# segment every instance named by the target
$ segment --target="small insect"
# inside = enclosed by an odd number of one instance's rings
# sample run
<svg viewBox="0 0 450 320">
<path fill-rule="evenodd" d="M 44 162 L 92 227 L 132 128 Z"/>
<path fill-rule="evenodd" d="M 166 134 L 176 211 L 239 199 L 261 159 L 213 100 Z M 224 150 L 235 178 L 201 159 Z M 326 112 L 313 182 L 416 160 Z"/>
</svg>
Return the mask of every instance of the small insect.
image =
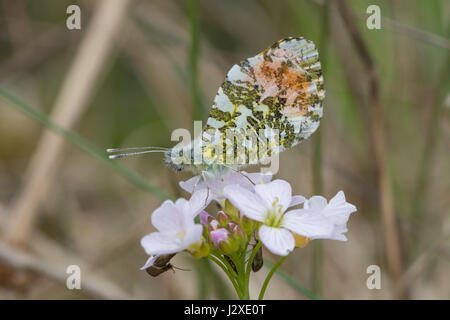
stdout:
<svg viewBox="0 0 450 320">
<path fill-rule="evenodd" d="M 236 266 L 231 258 L 227 255 L 223 255 L 223 256 L 225 259 L 230 265 L 235 272 L 237 275 L 238 273 L 238 271 Z"/>
<path fill-rule="evenodd" d="M 150 275 L 154 277 L 155 277 L 171 269 L 173 270 L 173 265 L 168 262 L 176 255 L 174 254 L 170 254 L 168 255 L 162 255 L 158 257 L 152 266 L 146 269 L 146 272 Z"/>
<path fill-rule="evenodd" d="M 247 165 L 259 163 L 264 159 L 294 146 L 309 137 L 319 126 L 323 111 L 323 102 L 325 95 L 322 71 L 318 53 L 312 41 L 299 37 L 280 40 L 256 56 L 245 59 L 231 68 L 227 74 L 215 97 L 214 102 L 210 109 L 209 116 L 200 136 L 192 140 L 190 144 L 171 148 L 149 147 L 114 149 L 108 149 L 107 152 L 121 152 L 109 156 L 113 159 L 140 154 L 158 152 L 164 153 L 164 164 L 177 171 L 189 170 L 195 174 L 201 174 L 203 179 L 220 177 L 230 170 L 237 170 Z"/>
<path fill-rule="evenodd" d="M 262 267 L 264 262 L 263 259 L 263 251 L 261 246 L 255 255 L 254 258 L 252 262 L 252 271 L 255 272 L 259 271 Z M 254 249 L 258 243 L 258 240 L 253 247 Z"/>
</svg>

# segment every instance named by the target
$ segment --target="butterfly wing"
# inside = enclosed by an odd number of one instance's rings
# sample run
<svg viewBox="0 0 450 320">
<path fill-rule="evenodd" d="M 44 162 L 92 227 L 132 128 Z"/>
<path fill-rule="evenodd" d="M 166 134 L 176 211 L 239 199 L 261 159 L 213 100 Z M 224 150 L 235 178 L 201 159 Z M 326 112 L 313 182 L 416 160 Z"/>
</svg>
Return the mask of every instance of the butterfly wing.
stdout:
<svg viewBox="0 0 450 320">
<path fill-rule="evenodd" d="M 247 163 L 252 161 L 250 154 L 254 150 L 262 151 L 255 141 L 255 135 L 259 143 L 266 138 L 265 150 L 262 154 L 258 154 L 258 159 L 289 148 L 308 138 L 318 127 L 322 116 L 324 95 L 323 78 L 318 53 L 313 42 L 303 38 L 288 38 L 279 41 L 266 50 L 255 56 L 244 60 L 230 69 L 215 98 L 205 127 L 202 135 L 203 143 L 202 152 L 205 159 L 219 163 L 229 163 L 226 154 L 231 155 L 235 162 L 241 164 L 246 159 L 236 159 L 242 156 L 247 159 Z M 232 144 L 226 130 L 233 133 L 240 142 Z M 238 153 L 238 147 L 246 147 L 244 153 Z M 274 132 L 279 133 L 279 139 L 273 140 Z M 216 150 L 225 150 L 222 154 Z M 227 149 L 228 145 L 232 145 L 231 149 Z"/>
</svg>

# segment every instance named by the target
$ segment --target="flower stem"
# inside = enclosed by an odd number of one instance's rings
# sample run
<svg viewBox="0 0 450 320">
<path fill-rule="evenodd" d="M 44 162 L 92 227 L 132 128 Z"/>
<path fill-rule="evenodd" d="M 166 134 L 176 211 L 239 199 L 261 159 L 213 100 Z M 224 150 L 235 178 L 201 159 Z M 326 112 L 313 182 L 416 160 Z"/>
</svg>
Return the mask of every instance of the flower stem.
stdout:
<svg viewBox="0 0 450 320">
<path fill-rule="evenodd" d="M 219 253 L 211 250 L 211 254 L 209 255 L 212 255 L 223 263 L 226 267 L 233 277 L 234 278 L 238 277 L 237 276 L 236 272 L 229 262 Z"/>
<path fill-rule="evenodd" d="M 260 248 L 262 244 L 261 241 L 258 241 L 257 245 L 253 248 L 252 253 L 247 263 L 247 267 L 245 275 L 246 275 L 246 281 L 245 285 L 247 289 L 249 287 L 250 273 L 253 261 L 256 254 Z"/>
<path fill-rule="evenodd" d="M 241 289 L 242 297 L 241 295 L 241 300 L 248 300 L 250 299 L 248 286 L 247 285 L 247 281 L 245 269 L 245 254 L 238 259 L 237 258 L 238 265 L 237 263 L 238 275 L 238 280 L 239 286 Z"/>
<path fill-rule="evenodd" d="M 225 262 L 219 257 L 214 256 L 212 255 L 208 255 L 207 259 L 208 258 L 212 261 L 216 263 L 227 275 L 229 277 L 230 281 L 233 285 L 239 298 L 242 299 L 242 295 L 240 287 L 236 281 L 236 278 L 227 267 L 225 264 Z"/>
<path fill-rule="evenodd" d="M 263 284 L 259 295 L 258 300 L 262 300 L 269 282 L 271 278 L 280 265 L 282 264 L 287 257 L 288 256 L 283 256 L 285 257 L 280 258 L 270 271 L 265 280 Z"/>
</svg>

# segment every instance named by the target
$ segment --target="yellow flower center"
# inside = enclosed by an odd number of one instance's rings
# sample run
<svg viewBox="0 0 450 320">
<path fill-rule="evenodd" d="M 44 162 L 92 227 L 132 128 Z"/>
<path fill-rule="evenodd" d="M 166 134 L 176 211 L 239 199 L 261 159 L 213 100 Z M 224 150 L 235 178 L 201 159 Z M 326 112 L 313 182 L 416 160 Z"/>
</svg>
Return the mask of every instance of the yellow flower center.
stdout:
<svg viewBox="0 0 450 320">
<path fill-rule="evenodd" d="M 281 204 L 279 204 L 279 199 L 280 198 L 276 197 L 272 204 L 272 207 L 268 212 L 265 219 L 264 224 L 271 227 L 278 228 L 281 226 L 283 214 L 282 208 L 283 209 Z"/>
<path fill-rule="evenodd" d="M 176 237 L 181 241 L 183 241 L 186 235 L 186 230 L 182 230 L 176 233 Z"/>
</svg>

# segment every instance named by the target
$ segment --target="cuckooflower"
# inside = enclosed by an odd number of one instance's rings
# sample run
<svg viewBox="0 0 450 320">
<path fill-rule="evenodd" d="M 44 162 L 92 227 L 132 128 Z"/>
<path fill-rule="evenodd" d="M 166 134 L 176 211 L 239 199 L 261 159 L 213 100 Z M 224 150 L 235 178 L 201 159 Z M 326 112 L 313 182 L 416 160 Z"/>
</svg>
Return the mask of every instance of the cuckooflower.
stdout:
<svg viewBox="0 0 450 320">
<path fill-rule="evenodd" d="M 154 211 L 151 220 L 157 231 L 144 236 L 141 240 L 141 244 L 150 257 L 143 268 L 147 268 L 151 266 L 159 255 L 176 253 L 184 250 L 193 251 L 197 251 L 201 248 L 203 225 L 194 223 L 194 219 L 204 207 L 204 200 L 206 196 L 206 192 L 200 191 L 194 194 L 189 201 L 183 199 L 179 199 L 174 203 L 169 200 L 165 201 L 159 208 Z"/>
<path fill-rule="evenodd" d="M 180 211 L 184 213 L 188 216 L 192 216 L 194 219 L 206 206 L 205 199 L 206 199 L 208 192 L 206 189 L 201 189 L 195 191 L 191 196 L 190 200 L 185 200 L 187 199 L 181 198 L 177 199 L 175 203 L 175 207 Z"/>
<path fill-rule="evenodd" d="M 272 178 L 272 174 L 252 173 L 248 173 L 244 171 L 238 172 L 231 170 L 221 177 L 216 179 L 207 179 L 207 181 L 203 181 L 201 175 L 196 176 L 185 181 L 181 181 L 179 184 L 181 188 L 190 193 L 195 191 L 208 189 L 208 203 L 212 200 L 220 200 L 225 198 L 223 192 L 224 188 L 228 185 L 238 185 L 249 190 L 253 190 L 253 185 L 270 182 Z"/>
<path fill-rule="evenodd" d="M 258 231 L 259 238 L 270 251 L 275 254 L 285 256 L 295 248 L 295 241 L 293 233 L 309 238 L 326 234 L 330 234 L 333 230 L 333 224 L 326 219 L 323 215 L 315 212 L 302 212 L 298 209 L 285 212 L 289 207 L 296 205 L 304 201 L 304 197 L 292 197 L 291 185 L 287 182 L 282 180 L 275 180 L 265 184 L 258 184 L 254 186 L 254 192 L 237 185 L 225 187 L 224 193 L 227 198 L 241 213 L 249 218 L 262 223 Z"/>
<path fill-rule="evenodd" d="M 339 191 L 329 202 L 322 196 L 314 196 L 304 202 L 304 209 L 300 210 L 302 213 L 321 214 L 334 225 L 333 231 L 329 234 L 320 235 L 311 237 L 311 239 L 329 239 L 343 241 L 347 241 L 346 237 L 343 233 L 347 232 L 347 223 L 351 213 L 357 211 L 355 206 L 347 202 L 343 191 Z"/>
</svg>

